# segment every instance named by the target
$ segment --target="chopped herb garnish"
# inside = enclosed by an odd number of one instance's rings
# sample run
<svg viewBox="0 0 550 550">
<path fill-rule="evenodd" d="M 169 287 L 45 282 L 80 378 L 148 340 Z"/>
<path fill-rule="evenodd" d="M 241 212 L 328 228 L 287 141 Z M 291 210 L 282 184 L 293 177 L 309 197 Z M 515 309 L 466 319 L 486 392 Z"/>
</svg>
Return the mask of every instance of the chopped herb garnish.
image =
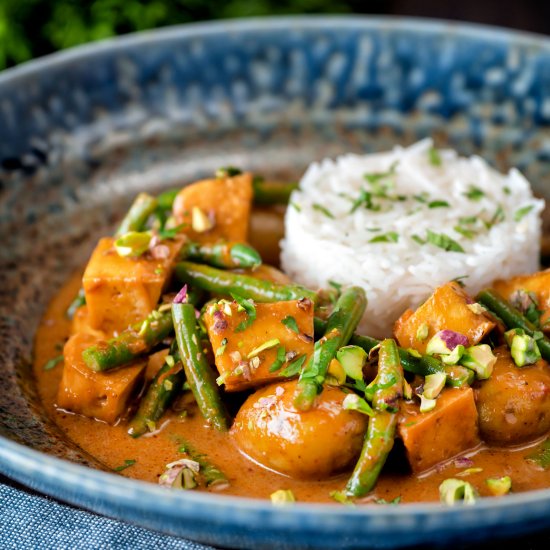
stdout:
<svg viewBox="0 0 550 550">
<path fill-rule="evenodd" d="M 278 348 L 277 353 L 276 359 L 270 367 L 268 372 L 272 373 L 277 371 L 282 367 L 285 362 L 286 358 L 286 352 L 285 348 L 281 346 L 281 347 Z"/>
<path fill-rule="evenodd" d="M 185 228 L 187 224 L 181 224 L 177 226 L 172 228 L 167 229 L 163 229 L 158 232 L 158 235 L 161 240 L 172 239 L 174 239 L 178 233 L 179 233 Z"/>
<path fill-rule="evenodd" d="M 450 207 L 450 205 L 447 201 L 441 200 L 436 200 L 428 203 L 428 208 L 432 209 L 437 208 L 445 208 Z"/>
<path fill-rule="evenodd" d="M 385 499 L 381 498 L 376 498 L 372 501 L 376 504 L 383 505 L 396 505 L 400 503 L 402 498 L 401 496 L 398 496 L 393 499 L 389 501 Z"/>
<path fill-rule="evenodd" d="M 501 205 L 498 205 L 496 210 L 493 216 L 489 222 L 485 222 L 486 229 L 490 229 L 495 225 L 505 220 L 505 213 Z"/>
<path fill-rule="evenodd" d="M 399 234 L 395 232 L 387 232 L 389 233 L 382 234 L 374 237 L 367 242 L 371 243 L 394 243 L 398 242 L 399 238 Z"/>
<path fill-rule="evenodd" d="M 419 235 L 413 234 L 415 235 L 411 235 L 411 239 L 415 241 L 417 243 L 421 245 L 422 245 L 426 244 L 426 240 L 422 239 Z"/>
<path fill-rule="evenodd" d="M 297 203 L 293 201 L 291 201 L 290 204 L 297 212 L 301 212 L 301 206 Z"/>
<path fill-rule="evenodd" d="M 446 251 L 450 251 L 455 252 L 464 253 L 464 250 L 461 245 L 445 234 L 443 233 L 436 233 L 430 230 L 427 230 L 427 236 L 426 238 L 427 242 L 442 249 Z"/>
<path fill-rule="evenodd" d="M 421 193 L 413 196 L 413 199 L 421 203 L 427 203 L 429 198 L 429 197 L 428 193 L 424 192 Z"/>
<path fill-rule="evenodd" d="M 256 309 L 253 300 L 243 298 L 236 294 L 231 293 L 231 296 L 237 303 L 247 314 L 247 318 L 243 321 L 237 325 L 234 332 L 241 332 L 245 330 L 253 323 L 256 318 Z"/>
<path fill-rule="evenodd" d="M 312 208 L 313 206 L 313 209 L 318 211 L 325 215 L 327 217 L 333 219 L 335 218 L 333 214 L 325 207 L 322 205 L 317 203 L 313 203 Z"/>
<path fill-rule="evenodd" d="M 124 462 L 124 464 L 120 466 L 114 468 L 114 471 L 118 472 L 122 471 L 136 463 L 136 460 L 134 459 L 126 459 Z"/>
<path fill-rule="evenodd" d="M 56 367 L 59 363 L 63 362 L 64 358 L 63 354 L 62 354 L 53 358 L 46 362 L 43 368 L 44 372 L 52 369 Z"/>
<path fill-rule="evenodd" d="M 352 207 L 350 211 L 350 214 L 355 212 L 359 207 L 364 206 L 368 210 L 375 211 L 379 211 L 381 206 L 373 203 L 372 198 L 373 197 L 372 193 L 365 190 L 366 189 L 361 189 L 358 198 L 353 201 Z"/>
<path fill-rule="evenodd" d="M 518 222 L 530 212 L 534 207 L 534 205 L 528 205 L 517 210 L 514 214 L 514 221 Z"/>
<path fill-rule="evenodd" d="M 503 191 L 506 195 L 510 195 L 511 193 L 511 191 L 509 187 L 505 186 L 504 188 L 503 186 Z"/>
<path fill-rule="evenodd" d="M 468 239 L 473 239 L 477 234 L 475 231 L 465 228 L 459 225 L 458 225 L 453 228 L 457 233 L 458 233 Z"/>
<path fill-rule="evenodd" d="M 439 167 L 442 165 L 442 160 L 438 150 L 434 147 L 431 147 L 428 152 L 429 157 L 429 161 L 431 165 Z"/>
<path fill-rule="evenodd" d="M 470 185 L 468 191 L 463 194 L 469 199 L 473 201 L 478 201 L 482 199 L 485 195 L 485 193 L 479 188 L 473 185 Z"/>
<path fill-rule="evenodd" d="M 465 279 L 469 277 L 468 275 L 463 275 L 457 277 L 452 280 L 453 281 L 460 285 L 460 286 L 464 288 L 465 286 L 465 282 L 464 284 L 463 279 Z"/>
<path fill-rule="evenodd" d="M 216 170 L 215 174 L 216 178 L 224 178 L 233 177 L 242 174 L 242 171 L 238 168 L 231 166 L 227 166 L 229 167 L 223 167 Z"/>
<path fill-rule="evenodd" d="M 459 218 L 459 224 L 462 225 L 468 225 L 477 223 L 478 218 L 475 216 L 470 216 L 468 217 L 463 217 Z"/>
<path fill-rule="evenodd" d="M 300 332 L 299 328 L 295 319 L 295 318 L 289 315 L 290 316 L 287 316 L 281 321 L 283 325 L 284 325 L 289 329 L 297 334 L 301 333 Z"/>
<path fill-rule="evenodd" d="M 223 338 L 223 339 L 220 344 L 216 351 L 216 356 L 220 356 L 224 353 L 228 342 L 227 338 Z"/>
<path fill-rule="evenodd" d="M 306 355 L 301 355 L 290 363 L 280 374 L 285 377 L 291 377 L 296 375 L 300 373 L 302 367 L 306 359 Z"/>
<path fill-rule="evenodd" d="M 540 444 L 534 452 L 526 456 L 525 459 L 531 462 L 535 463 L 544 469 L 550 468 L 550 437 L 544 441 L 544 442 Z"/>
<path fill-rule="evenodd" d="M 334 288 L 339 292 L 341 291 L 343 285 L 334 281 L 330 280 L 329 279 L 328 284 Z"/>
</svg>

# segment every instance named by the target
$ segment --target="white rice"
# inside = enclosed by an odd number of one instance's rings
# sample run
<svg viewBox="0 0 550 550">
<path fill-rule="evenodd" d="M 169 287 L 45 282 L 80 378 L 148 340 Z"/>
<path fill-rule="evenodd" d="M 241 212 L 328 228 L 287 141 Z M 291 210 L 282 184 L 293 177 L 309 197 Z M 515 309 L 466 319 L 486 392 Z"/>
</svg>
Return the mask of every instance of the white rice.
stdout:
<svg viewBox="0 0 550 550">
<path fill-rule="evenodd" d="M 415 308 L 429 296 L 435 287 L 461 276 L 468 292 L 475 293 L 494 280 L 536 270 L 539 264 L 542 200 L 534 199 L 529 183 L 518 170 L 512 169 L 507 176 L 500 174 L 479 157 L 464 158 L 449 150 L 439 150 L 440 164 L 432 157 L 432 140 L 424 140 L 408 148 L 397 147 L 391 152 L 361 156 L 351 154 L 310 165 L 300 183 L 300 189 L 293 193 L 285 222 L 286 228 L 281 257 L 283 269 L 296 281 L 312 288 L 328 287 L 329 281 L 364 287 L 368 298 L 367 310 L 358 331 L 378 337 L 391 335 L 393 324 L 406 308 Z M 373 186 L 364 175 L 392 172 L 373 185 L 385 185 L 393 199 L 373 198 L 373 204 L 382 206 L 378 211 L 361 205 L 351 214 L 352 206 L 361 189 L 372 192 Z M 421 245 L 412 238 L 415 234 L 425 241 L 428 230 L 448 236 L 462 247 L 464 252 L 445 250 L 429 242 Z M 398 242 L 368 242 L 374 237 L 388 234 Z M 450 207 L 434 207 L 433 201 L 446 201 Z M 466 237 L 457 230 L 457 226 L 474 233 Z M 488 229 L 484 223 L 496 222 Z M 467 221 L 465 217 L 475 218 L 475 222 Z"/>
</svg>

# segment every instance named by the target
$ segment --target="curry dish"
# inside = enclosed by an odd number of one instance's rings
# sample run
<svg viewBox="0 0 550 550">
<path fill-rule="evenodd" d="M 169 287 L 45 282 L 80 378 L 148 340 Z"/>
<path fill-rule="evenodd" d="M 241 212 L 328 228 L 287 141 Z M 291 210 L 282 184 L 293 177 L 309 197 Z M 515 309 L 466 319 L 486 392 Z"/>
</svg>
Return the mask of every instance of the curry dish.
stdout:
<svg viewBox="0 0 550 550">
<path fill-rule="evenodd" d="M 114 236 L 100 239 L 83 273 L 73 276 L 50 305 L 39 328 L 35 348 L 35 373 L 41 397 L 52 417 L 69 438 L 110 469 L 123 475 L 182 490 L 197 490 L 270 499 L 277 505 L 297 501 L 382 504 L 441 500 L 449 505 L 550 486 L 550 372 L 547 362 L 550 358 L 550 271 L 497 281 L 477 296 L 469 296 L 457 280 L 438 287 L 415 311 L 407 310 L 395 322 L 393 337 L 380 340 L 354 333 L 369 301 L 361 287 L 343 287 L 334 281 L 327 289 L 309 289 L 294 283 L 276 267 L 284 209 L 293 185 L 271 183 L 233 168 L 219 169 L 216 176 L 155 197 L 140 193 Z"/>
</svg>

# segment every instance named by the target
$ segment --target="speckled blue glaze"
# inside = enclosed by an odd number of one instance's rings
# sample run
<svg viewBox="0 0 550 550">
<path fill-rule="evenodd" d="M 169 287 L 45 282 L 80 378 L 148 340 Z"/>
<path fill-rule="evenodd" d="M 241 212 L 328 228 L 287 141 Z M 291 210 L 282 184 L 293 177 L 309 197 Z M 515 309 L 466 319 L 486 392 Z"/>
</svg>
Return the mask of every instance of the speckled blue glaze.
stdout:
<svg viewBox="0 0 550 550">
<path fill-rule="evenodd" d="M 43 409 L 37 397 L 30 366 L 34 333 L 45 307 L 69 273 L 86 259 L 97 236 L 109 230 L 136 191 L 147 188 L 155 191 L 205 175 L 221 165 L 234 164 L 268 174 L 299 174 L 310 161 L 343 152 L 380 150 L 430 135 L 466 154 L 477 151 L 502 170 L 516 165 L 528 175 L 539 193 L 550 197 L 550 42 L 544 38 L 486 28 L 415 20 L 355 17 L 351 18 L 284 18 L 186 26 L 109 41 L 32 62 L 0 75 L 0 362 L 0 471 L 35 489 L 98 512 L 170 533 L 224 546 L 263 548 L 393 548 L 412 544 L 471 541 L 520 533 L 550 526 L 550 490 L 482 500 L 474 506 L 450 509 L 434 504 L 358 508 L 298 504 L 290 509 L 273 508 L 268 502 L 166 490 L 101 471 L 103 467 L 65 439 Z"/>
</svg>

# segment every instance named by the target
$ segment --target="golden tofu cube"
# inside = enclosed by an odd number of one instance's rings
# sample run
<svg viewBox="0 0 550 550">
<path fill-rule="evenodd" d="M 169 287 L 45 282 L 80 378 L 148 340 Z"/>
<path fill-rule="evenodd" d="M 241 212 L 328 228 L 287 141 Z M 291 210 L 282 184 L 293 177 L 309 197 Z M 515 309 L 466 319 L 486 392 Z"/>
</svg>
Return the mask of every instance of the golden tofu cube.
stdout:
<svg viewBox="0 0 550 550">
<path fill-rule="evenodd" d="M 478 431 L 478 417 L 472 388 L 446 388 L 438 397 L 435 409 L 426 413 L 421 413 L 417 402 L 413 403 L 407 402 L 403 403 L 399 417 L 397 434 L 403 441 L 409 463 L 414 473 L 420 473 L 433 467 L 477 446 L 480 442 Z"/>
<path fill-rule="evenodd" d="M 73 335 L 66 343 L 64 349 L 64 362 L 63 373 L 57 396 L 57 406 L 62 409 L 113 424 L 126 412 L 131 398 L 141 386 L 146 366 L 146 359 L 140 359 L 126 366 L 104 372 L 94 372 L 86 366 L 82 358 L 82 352 L 88 347 L 95 344 L 98 340 L 89 334 L 82 333 Z"/>
<path fill-rule="evenodd" d="M 185 187 L 178 194 L 173 205 L 173 213 L 178 224 L 185 224 L 183 231 L 193 241 L 204 243 L 214 242 L 222 239 L 229 241 L 239 241 L 243 242 L 247 240 L 253 191 L 251 174 L 244 174 L 233 177 L 219 178 L 199 181 Z M 208 229 L 193 227 L 193 209 L 197 209 L 202 215 L 211 219 L 212 227 Z"/>
<path fill-rule="evenodd" d="M 157 260 L 147 253 L 136 258 L 120 256 L 115 249 L 113 238 L 102 238 L 92 254 L 83 276 L 83 287 L 85 292 L 89 326 L 93 329 L 98 329 L 110 334 L 121 332 L 133 324 L 142 321 L 155 308 L 164 289 L 171 277 L 175 261 L 183 243 L 183 239 L 167 240 L 161 243 L 166 246 L 167 252 L 166 257 Z"/>
<path fill-rule="evenodd" d="M 451 330 L 462 334 L 468 338 L 470 346 L 478 344 L 495 326 L 493 320 L 482 311 L 477 311 L 476 307 L 470 307 L 474 302 L 456 282 L 450 282 L 437 288 L 431 296 L 414 312 L 410 310 L 405 311 L 395 324 L 394 333 L 399 345 L 404 348 L 412 348 L 421 353 L 425 353 L 427 344 L 436 333 L 442 330 Z M 427 327 L 428 333 L 420 338 L 418 333 Z"/>
<path fill-rule="evenodd" d="M 550 331 L 550 300 L 550 268 L 533 274 L 517 276 L 506 280 L 498 280 L 493 283 L 493 288 L 503 297 L 509 301 L 513 298 L 513 294 L 518 291 L 532 292 L 536 297 L 538 304 L 538 309 L 542 311 L 540 321 L 542 329 L 546 332 Z"/>
<path fill-rule="evenodd" d="M 224 382 L 227 391 L 238 391 L 286 378 L 282 372 L 294 361 L 300 361 L 294 366 L 307 362 L 313 352 L 313 319 L 314 305 L 309 299 L 261 304 L 255 304 L 256 318 L 246 327 L 248 316 L 236 302 L 221 301 L 211 306 L 203 317 L 213 349 L 216 366 Z"/>
</svg>

